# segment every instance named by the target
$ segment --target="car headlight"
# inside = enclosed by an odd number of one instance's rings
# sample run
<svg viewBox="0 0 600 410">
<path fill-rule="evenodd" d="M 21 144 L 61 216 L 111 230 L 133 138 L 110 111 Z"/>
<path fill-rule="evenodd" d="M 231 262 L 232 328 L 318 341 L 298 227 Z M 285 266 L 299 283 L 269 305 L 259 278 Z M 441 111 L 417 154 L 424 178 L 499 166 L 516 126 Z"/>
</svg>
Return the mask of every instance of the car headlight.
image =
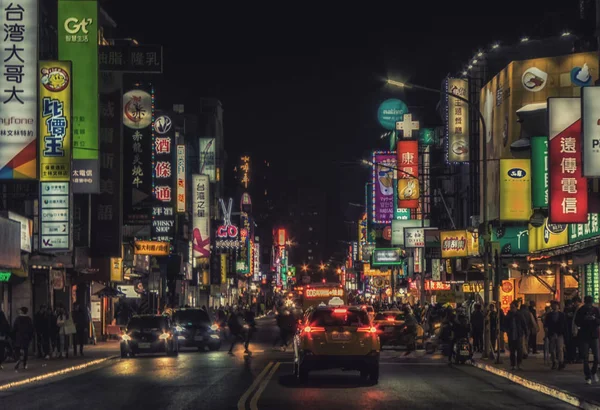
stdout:
<svg viewBox="0 0 600 410">
<path fill-rule="evenodd" d="M 213 324 L 210 328 L 211 328 L 211 330 L 215 331 L 219 329 L 219 326 L 217 324 Z"/>
<path fill-rule="evenodd" d="M 170 338 L 171 336 L 172 335 L 168 333 L 164 333 L 159 336 L 160 341 L 161 340 L 166 340 Z"/>
<path fill-rule="evenodd" d="M 126 334 L 122 334 L 121 337 L 122 340 L 125 341 L 130 341 L 131 339 L 131 337 L 130 336 Z"/>
<path fill-rule="evenodd" d="M 175 330 L 178 332 L 180 332 L 184 331 L 184 328 L 180 326 L 175 326 Z"/>
</svg>

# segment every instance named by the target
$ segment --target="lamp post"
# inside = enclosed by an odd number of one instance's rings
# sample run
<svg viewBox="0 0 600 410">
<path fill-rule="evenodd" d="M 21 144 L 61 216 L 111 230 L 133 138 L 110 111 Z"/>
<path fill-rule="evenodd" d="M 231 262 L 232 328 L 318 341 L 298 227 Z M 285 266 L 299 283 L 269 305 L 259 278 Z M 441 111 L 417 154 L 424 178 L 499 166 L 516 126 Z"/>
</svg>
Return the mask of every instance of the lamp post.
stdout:
<svg viewBox="0 0 600 410">
<path fill-rule="evenodd" d="M 487 129 L 485 119 L 478 106 L 473 102 L 466 98 L 462 97 L 441 89 L 436 89 L 410 83 L 402 82 L 390 79 L 387 79 L 387 83 L 398 88 L 413 89 L 425 91 L 440 94 L 440 93 L 459 100 L 463 102 L 473 109 L 478 115 L 483 133 L 483 152 L 482 165 L 483 163 L 482 178 L 485 184 L 487 180 Z M 489 269 L 490 265 L 490 245 L 488 227 L 487 196 L 487 186 L 484 186 L 482 197 L 483 206 L 482 215 L 484 231 L 483 233 L 484 245 L 483 260 L 484 258 L 484 305 L 489 306 L 490 299 L 489 290 L 491 281 Z M 489 357 L 490 345 L 490 336 L 489 327 L 486 327 L 484 342 L 484 351 L 483 358 Z M 498 312 L 500 310 L 498 284 L 494 287 L 494 295 L 496 302 Z M 500 363 L 499 348 L 496 358 L 496 362 Z M 499 329 L 499 322 L 496 327 Z"/>
</svg>

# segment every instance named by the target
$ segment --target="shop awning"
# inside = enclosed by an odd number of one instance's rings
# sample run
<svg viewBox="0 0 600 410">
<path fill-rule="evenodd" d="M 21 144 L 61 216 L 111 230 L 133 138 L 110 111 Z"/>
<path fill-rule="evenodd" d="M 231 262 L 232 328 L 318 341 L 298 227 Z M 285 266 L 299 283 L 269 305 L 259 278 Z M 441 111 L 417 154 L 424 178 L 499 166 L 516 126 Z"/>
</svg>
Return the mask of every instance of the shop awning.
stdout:
<svg viewBox="0 0 600 410">
<path fill-rule="evenodd" d="M 519 293 L 524 294 L 553 294 L 547 286 L 554 289 L 555 287 L 555 275 L 538 275 L 538 277 L 531 275 L 524 276 L 520 279 L 519 288 Z"/>
</svg>

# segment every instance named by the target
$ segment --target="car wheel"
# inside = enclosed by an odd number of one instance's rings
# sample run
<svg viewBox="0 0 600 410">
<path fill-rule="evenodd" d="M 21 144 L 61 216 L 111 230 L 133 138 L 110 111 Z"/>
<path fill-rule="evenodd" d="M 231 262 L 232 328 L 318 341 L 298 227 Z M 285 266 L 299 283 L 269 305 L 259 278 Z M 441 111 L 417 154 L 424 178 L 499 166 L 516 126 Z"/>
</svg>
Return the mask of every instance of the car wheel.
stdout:
<svg viewBox="0 0 600 410">
<path fill-rule="evenodd" d="M 369 377 L 370 375 L 370 379 L 373 383 L 377 384 L 379 380 L 379 365 L 377 364 L 372 368 Z"/>
</svg>

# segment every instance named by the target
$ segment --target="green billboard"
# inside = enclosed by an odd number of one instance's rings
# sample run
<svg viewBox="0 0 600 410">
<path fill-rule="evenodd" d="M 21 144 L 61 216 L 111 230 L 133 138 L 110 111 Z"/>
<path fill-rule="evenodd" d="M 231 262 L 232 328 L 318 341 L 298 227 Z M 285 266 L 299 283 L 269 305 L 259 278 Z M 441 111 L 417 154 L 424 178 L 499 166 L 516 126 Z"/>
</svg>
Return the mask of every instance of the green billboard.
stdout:
<svg viewBox="0 0 600 410">
<path fill-rule="evenodd" d="M 98 46 L 98 4 L 96 0 L 58 0 L 58 59 L 72 62 L 72 124 L 73 154 L 72 175 L 71 179 L 74 193 L 99 193 L 99 163 L 98 158 L 99 108 L 98 85 L 99 81 Z"/>
<path fill-rule="evenodd" d="M 569 234 L 569 244 L 573 244 L 580 241 L 593 238 L 600 236 L 600 225 L 599 221 L 600 219 L 598 213 L 588 213 L 588 222 L 584 224 L 569 224 L 568 228 Z"/>
<path fill-rule="evenodd" d="M 493 227 L 490 241 L 499 243 L 500 251 L 500 255 L 525 255 L 529 253 L 529 234 L 528 226 L 513 226 Z M 480 238 L 480 243 L 483 244 L 483 235 Z"/>
<path fill-rule="evenodd" d="M 548 138 L 544 136 L 535 136 L 531 138 L 531 166 L 532 174 L 531 178 L 532 194 L 532 204 L 533 208 L 548 208 L 549 183 L 548 146 Z"/>
</svg>

